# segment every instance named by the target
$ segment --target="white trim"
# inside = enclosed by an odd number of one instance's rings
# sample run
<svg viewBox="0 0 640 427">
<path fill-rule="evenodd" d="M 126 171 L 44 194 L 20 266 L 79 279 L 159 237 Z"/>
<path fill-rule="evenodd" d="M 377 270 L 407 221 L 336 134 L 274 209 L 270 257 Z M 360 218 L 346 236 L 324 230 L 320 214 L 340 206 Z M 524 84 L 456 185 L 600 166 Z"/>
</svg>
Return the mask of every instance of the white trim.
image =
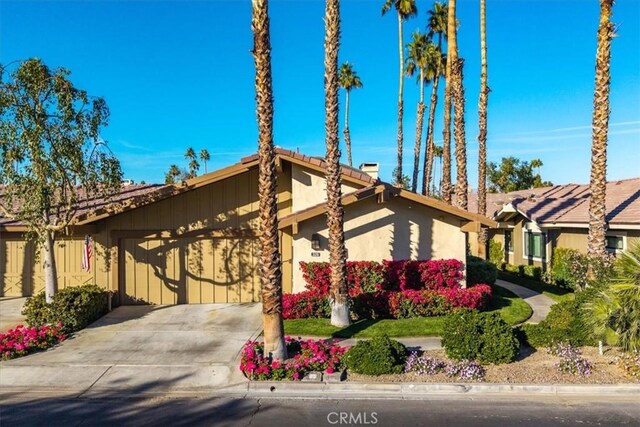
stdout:
<svg viewBox="0 0 640 427">
<path fill-rule="evenodd" d="M 588 229 L 588 223 L 542 223 L 541 226 L 548 228 L 577 228 Z M 608 230 L 640 230 L 640 225 L 632 224 L 607 224 Z"/>
<path fill-rule="evenodd" d="M 543 263 L 547 261 L 548 257 L 549 249 L 548 245 L 549 245 L 548 233 L 544 230 L 539 227 L 535 222 L 531 222 L 527 223 L 524 223 L 522 229 L 522 259 L 529 259 Z M 526 252 L 526 236 L 527 232 L 532 232 L 532 234 L 539 234 L 544 236 L 544 246 L 545 258 L 532 256 L 528 256 Z"/>
<path fill-rule="evenodd" d="M 618 254 L 625 251 L 627 248 L 627 233 L 624 231 L 609 231 L 605 233 L 605 238 L 608 237 L 622 237 L 622 249 L 615 249 L 606 247 L 606 250 L 611 253 Z"/>
</svg>

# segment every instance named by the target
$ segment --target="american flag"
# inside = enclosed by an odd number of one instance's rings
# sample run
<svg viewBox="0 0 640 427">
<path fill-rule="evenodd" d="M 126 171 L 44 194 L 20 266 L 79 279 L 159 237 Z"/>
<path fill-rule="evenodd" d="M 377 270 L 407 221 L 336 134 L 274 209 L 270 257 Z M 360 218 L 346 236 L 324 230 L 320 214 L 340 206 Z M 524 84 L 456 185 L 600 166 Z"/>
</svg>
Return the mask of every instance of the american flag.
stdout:
<svg viewBox="0 0 640 427">
<path fill-rule="evenodd" d="M 91 237 L 88 235 L 86 235 L 83 247 L 82 254 L 82 269 L 87 272 L 91 271 L 90 270 L 90 260 L 92 255 L 91 242 Z"/>
</svg>

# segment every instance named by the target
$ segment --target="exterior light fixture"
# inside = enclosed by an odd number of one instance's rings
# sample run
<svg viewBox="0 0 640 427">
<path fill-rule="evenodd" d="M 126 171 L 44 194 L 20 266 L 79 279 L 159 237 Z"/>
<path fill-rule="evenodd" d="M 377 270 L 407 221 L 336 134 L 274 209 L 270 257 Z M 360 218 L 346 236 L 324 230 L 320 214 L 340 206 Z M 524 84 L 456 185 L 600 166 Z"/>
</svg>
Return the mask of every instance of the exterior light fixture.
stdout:
<svg viewBox="0 0 640 427">
<path fill-rule="evenodd" d="M 320 250 L 321 249 L 320 240 L 320 235 L 316 233 L 313 233 L 311 237 L 311 248 L 316 251 Z"/>
</svg>

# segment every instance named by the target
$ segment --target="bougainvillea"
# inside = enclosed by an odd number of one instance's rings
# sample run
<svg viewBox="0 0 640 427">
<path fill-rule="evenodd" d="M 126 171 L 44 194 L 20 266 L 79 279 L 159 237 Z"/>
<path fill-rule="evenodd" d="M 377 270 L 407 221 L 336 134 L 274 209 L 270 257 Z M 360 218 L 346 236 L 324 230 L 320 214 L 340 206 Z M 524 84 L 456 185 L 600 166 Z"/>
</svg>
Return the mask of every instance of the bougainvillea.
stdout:
<svg viewBox="0 0 640 427">
<path fill-rule="evenodd" d="M 26 355 L 33 352 L 46 349 L 58 343 L 66 338 L 61 332 L 62 324 L 59 323 L 54 326 L 46 325 L 39 327 L 27 327 L 20 325 L 8 330 L 7 333 L 0 333 L 0 353 L 2 361 Z"/>
<path fill-rule="evenodd" d="M 316 318 L 325 318 L 330 316 L 330 304 L 327 296 L 310 291 L 304 291 L 296 294 L 284 294 L 282 302 L 283 314 L 283 319 Z"/>
<path fill-rule="evenodd" d="M 347 348 L 321 340 L 303 340 L 286 337 L 287 352 L 290 358 L 284 362 L 273 360 L 264 355 L 264 346 L 263 342 L 248 341 L 243 348 L 241 354 L 240 369 L 249 380 L 301 380 L 308 371 L 323 371 L 329 374 L 343 370 L 345 366 L 343 358 Z"/>
</svg>

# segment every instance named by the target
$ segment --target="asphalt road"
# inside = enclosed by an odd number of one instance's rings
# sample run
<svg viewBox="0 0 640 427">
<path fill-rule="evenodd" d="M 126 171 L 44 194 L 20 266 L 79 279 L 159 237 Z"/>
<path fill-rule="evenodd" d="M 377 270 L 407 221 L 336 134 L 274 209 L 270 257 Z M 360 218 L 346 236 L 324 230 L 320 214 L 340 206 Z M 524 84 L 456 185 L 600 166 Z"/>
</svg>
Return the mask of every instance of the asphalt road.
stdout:
<svg viewBox="0 0 640 427">
<path fill-rule="evenodd" d="M 513 398 L 452 399 L 443 397 L 426 400 L 351 400 L 241 399 L 214 397 L 197 397 L 128 398 L 118 397 L 117 393 L 87 397 L 58 397 L 29 394 L 12 395 L 0 394 L 0 426 L 218 426 L 323 426 L 366 425 L 389 426 L 506 426 L 640 426 L 640 401 L 572 400 Z"/>
</svg>

